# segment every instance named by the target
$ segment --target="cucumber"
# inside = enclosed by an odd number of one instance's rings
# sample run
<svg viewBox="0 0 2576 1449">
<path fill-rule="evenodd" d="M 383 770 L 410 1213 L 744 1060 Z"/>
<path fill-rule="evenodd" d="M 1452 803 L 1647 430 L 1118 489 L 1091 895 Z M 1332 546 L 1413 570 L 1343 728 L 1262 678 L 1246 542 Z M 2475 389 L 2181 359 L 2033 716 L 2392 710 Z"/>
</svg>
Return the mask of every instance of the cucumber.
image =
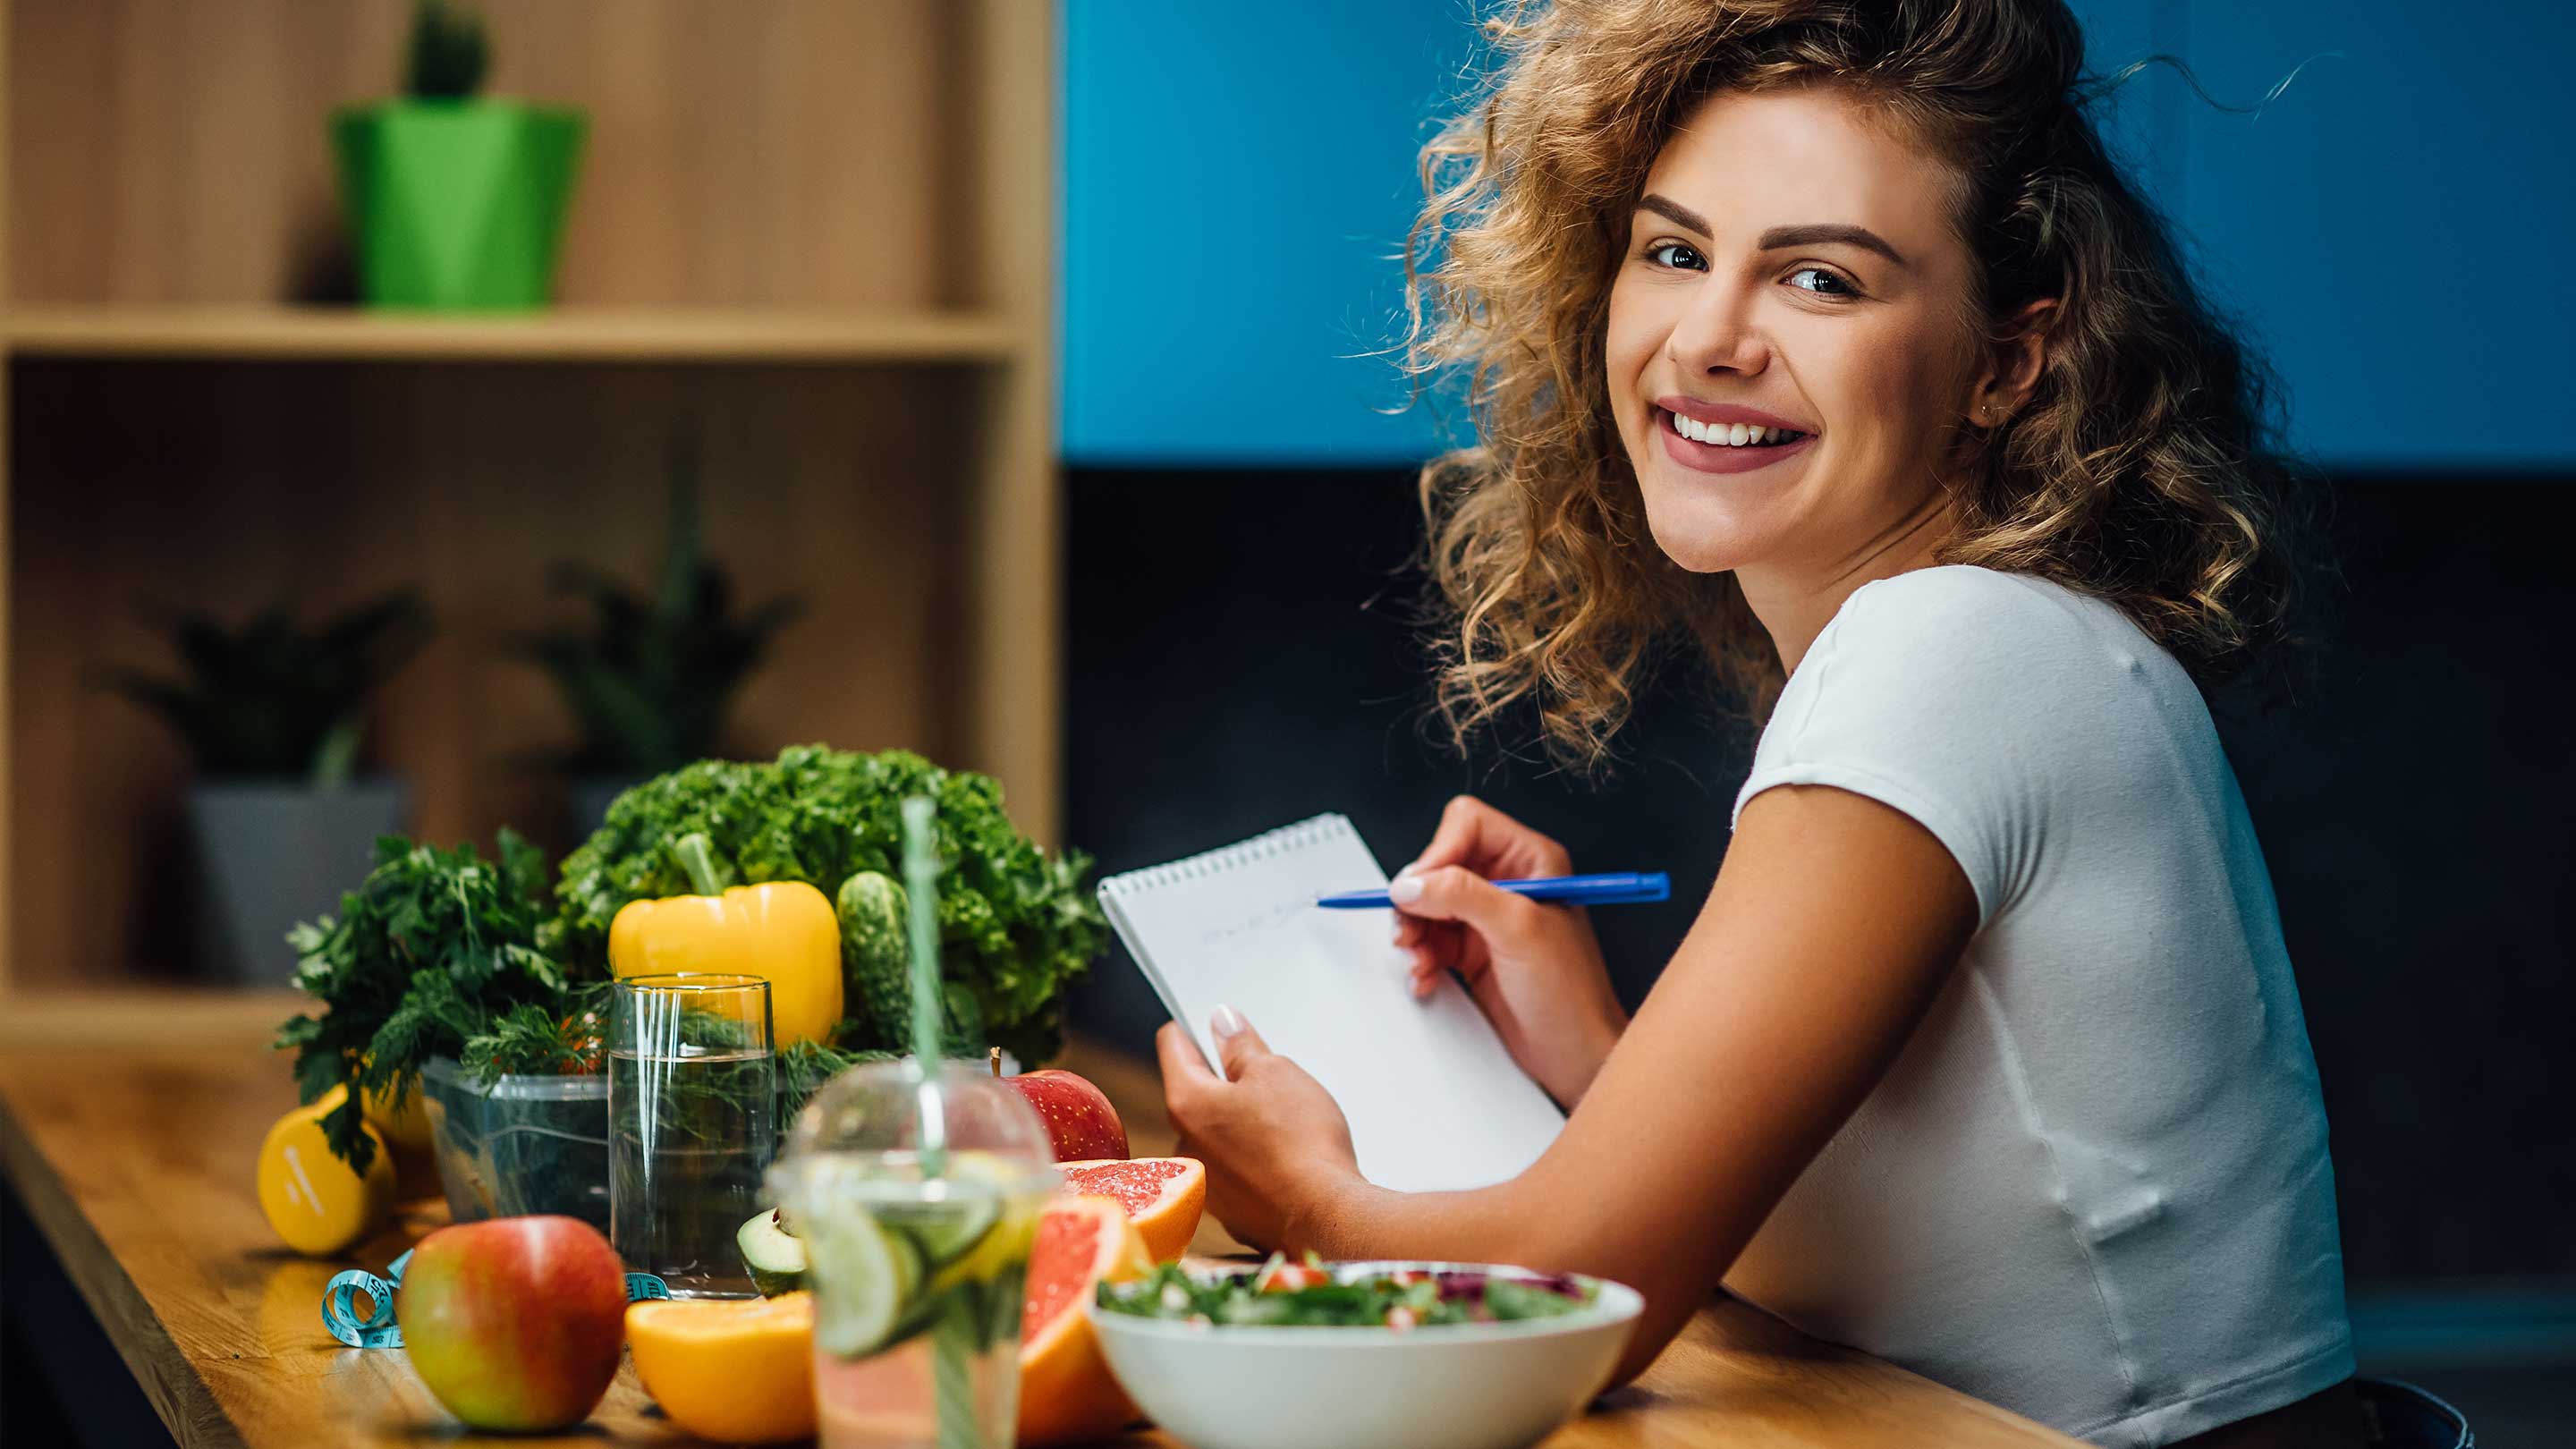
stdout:
<svg viewBox="0 0 2576 1449">
<path fill-rule="evenodd" d="M 907 899 L 902 887 L 881 872 L 862 871 L 844 880 L 835 895 L 835 914 L 840 927 L 846 1003 L 849 1014 L 862 1020 L 874 1041 L 887 1045 L 908 1042 L 911 1030 Z"/>
<path fill-rule="evenodd" d="M 765 1297 L 774 1297 L 803 1287 L 809 1260 L 804 1243 L 787 1231 L 778 1212 L 772 1211 L 758 1214 L 740 1225 L 736 1240 L 757 1290 Z"/>
<path fill-rule="evenodd" d="M 806 1254 L 823 1290 L 817 1294 L 816 1342 L 823 1348 L 845 1358 L 871 1353 L 884 1342 L 917 1293 L 925 1266 L 916 1247 L 900 1235 L 885 1231 L 867 1211 L 850 1205 L 834 1212 L 821 1222 L 804 1222 Z"/>
<path fill-rule="evenodd" d="M 980 1242 L 1000 1216 L 1000 1200 L 994 1195 L 969 1193 L 941 1202 L 891 1206 L 884 1212 L 885 1226 L 902 1234 L 918 1245 L 931 1267 L 944 1266 L 958 1259 Z"/>
</svg>

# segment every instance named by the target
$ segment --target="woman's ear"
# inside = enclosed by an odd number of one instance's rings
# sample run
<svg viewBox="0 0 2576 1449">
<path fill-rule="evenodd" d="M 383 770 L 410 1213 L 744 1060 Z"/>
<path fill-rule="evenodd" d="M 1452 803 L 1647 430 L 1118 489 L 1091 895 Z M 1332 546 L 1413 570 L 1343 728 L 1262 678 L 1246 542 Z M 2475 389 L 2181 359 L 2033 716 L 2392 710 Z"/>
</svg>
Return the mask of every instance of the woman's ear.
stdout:
<svg viewBox="0 0 2576 1449">
<path fill-rule="evenodd" d="M 1999 425 L 2022 407 L 2036 387 L 2044 365 L 2050 330 L 2059 306 L 2057 299 L 2045 298 L 2028 303 L 2013 318 L 2002 338 L 1990 344 L 1986 369 L 1970 399 L 1970 420 L 1983 428 Z"/>
</svg>

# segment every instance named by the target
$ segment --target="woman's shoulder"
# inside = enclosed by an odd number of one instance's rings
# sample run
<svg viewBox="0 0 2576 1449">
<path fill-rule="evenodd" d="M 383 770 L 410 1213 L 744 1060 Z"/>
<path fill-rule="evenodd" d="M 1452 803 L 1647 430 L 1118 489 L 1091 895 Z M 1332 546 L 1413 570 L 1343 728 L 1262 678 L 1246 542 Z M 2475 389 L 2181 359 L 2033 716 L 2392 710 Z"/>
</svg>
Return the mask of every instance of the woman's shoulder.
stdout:
<svg viewBox="0 0 2576 1449">
<path fill-rule="evenodd" d="M 1924 567 L 1862 585 L 1846 602 L 1843 613 L 1883 624 L 1909 618 L 1944 624 L 1975 621 L 2055 631 L 2094 624 L 2096 611 L 2106 610 L 2117 617 L 2117 608 L 2055 581 L 2031 574 L 1955 564 Z"/>
<path fill-rule="evenodd" d="M 2198 694 L 2183 667 L 2113 604 L 2035 576 L 1967 566 L 1938 566 L 1874 581 L 1851 594 L 1791 678 L 1779 703 L 1790 718 L 1805 723 L 1827 716 L 1883 719 L 1893 731 L 1943 733 L 1943 725 L 2005 743 L 2036 740 L 2084 723 L 2101 728 L 2121 718 L 2148 719 L 2203 712 Z"/>
<path fill-rule="evenodd" d="M 2033 673 L 2124 673 L 2178 665 L 2113 604 L 2035 575 L 1964 565 L 1943 565 L 1914 570 L 1864 585 L 1847 599 L 1818 644 L 1839 657 L 1874 658 L 1912 673 L 1928 673 L 1972 683 L 1998 676 L 2028 680 Z"/>
</svg>

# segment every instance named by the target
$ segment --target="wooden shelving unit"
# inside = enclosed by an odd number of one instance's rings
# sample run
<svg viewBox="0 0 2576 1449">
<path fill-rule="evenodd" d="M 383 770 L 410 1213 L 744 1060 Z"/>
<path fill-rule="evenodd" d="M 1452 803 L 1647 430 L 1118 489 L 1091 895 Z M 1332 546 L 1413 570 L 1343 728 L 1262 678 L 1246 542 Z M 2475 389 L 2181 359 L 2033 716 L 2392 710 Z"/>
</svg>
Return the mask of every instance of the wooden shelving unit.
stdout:
<svg viewBox="0 0 2576 1449">
<path fill-rule="evenodd" d="M 1014 364 L 1026 340 L 1010 318 L 963 312 L 911 311 L 798 312 L 779 308 L 572 308 L 520 315 L 379 314 L 350 308 L 237 305 L 126 306 L 73 304 L 11 308 L 0 347 L 22 359 L 89 358 L 418 362 L 596 362 L 782 364 L 927 363 Z"/>
<path fill-rule="evenodd" d="M 795 590 L 810 606 L 741 701 L 733 745 L 751 755 L 814 738 L 857 749 L 900 745 L 1001 777 L 1019 823 L 1053 844 L 1058 808 L 1058 491 L 1052 447 L 1053 11 L 1043 0 L 923 0 L 743 5 L 730 0 L 490 0 L 496 92 L 581 108 L 590 122 L 554 309 L 520 316 L 381 314 L 316 300 L 348 293 L 350 269 L 324 131 L 333 107 L 381 98 L 395 83 L 410 1 L 0 0 L 0 370 L 0 501 L 0 1016 L 72 1030 L 169 1009 L 186 760 L 156 722 L 92 686 L 103 667 L 167 663 L 134 606 L 147 598 L 238 612 L 286 596 L 318 611 L 409 583 L 440 612 L 440 637 L 376 703 L 368 756 L 410 780 L 416 834 L 482 840 L 504 822 L 562 841 L 556 785 L 512 762 L 567 741 L 571 727 L 542 677 L 506 656 L 502 640 L 560 617 L 543 584 L 549 561 L 574 556 L 641 577 L 656 550 L 672 446 L 685 437 L 698 460 L 709 544 L 752 598 Z"/>
</svg>

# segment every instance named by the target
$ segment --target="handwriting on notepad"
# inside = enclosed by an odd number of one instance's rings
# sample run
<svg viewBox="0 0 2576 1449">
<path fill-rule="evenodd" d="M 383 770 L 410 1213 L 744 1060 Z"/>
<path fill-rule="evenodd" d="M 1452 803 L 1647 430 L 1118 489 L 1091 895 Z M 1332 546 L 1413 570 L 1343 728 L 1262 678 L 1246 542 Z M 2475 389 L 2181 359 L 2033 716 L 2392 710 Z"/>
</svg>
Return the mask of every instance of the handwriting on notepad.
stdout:
<svg viewBox="0 0 2576 1449">
<path fill-rule="evenodd" d="M 1301 914 L 1314 911 L 1316 907 L 1312 898 L 1300 898 L 1281 902 L 1267 908 L 1248 918 L 1211 928 L 1199 937 L 1199 945 L 1213 945 L 1241 936 L 1264 931 Z"/>
</svg>

